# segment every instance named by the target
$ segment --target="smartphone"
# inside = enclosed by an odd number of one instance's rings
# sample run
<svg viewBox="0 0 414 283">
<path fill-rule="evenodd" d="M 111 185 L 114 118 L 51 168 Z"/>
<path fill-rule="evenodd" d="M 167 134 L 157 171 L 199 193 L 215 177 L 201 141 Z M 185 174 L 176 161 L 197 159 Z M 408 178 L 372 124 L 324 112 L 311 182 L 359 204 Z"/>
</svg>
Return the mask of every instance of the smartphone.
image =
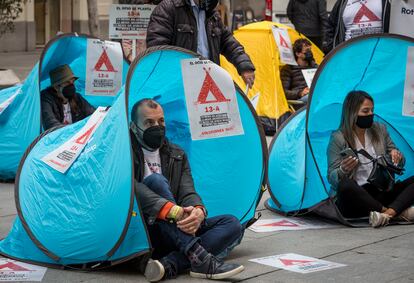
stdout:
<svg viewBox="0 0 414 283">
<path fill-rule="evenodd" d="M 346 148 L 346 149 L 340 152 L 340 154 L 344 159 L 350 156 L 353 157 L 358 158 L 355 152 L 350 148 Z"/>
</svg>

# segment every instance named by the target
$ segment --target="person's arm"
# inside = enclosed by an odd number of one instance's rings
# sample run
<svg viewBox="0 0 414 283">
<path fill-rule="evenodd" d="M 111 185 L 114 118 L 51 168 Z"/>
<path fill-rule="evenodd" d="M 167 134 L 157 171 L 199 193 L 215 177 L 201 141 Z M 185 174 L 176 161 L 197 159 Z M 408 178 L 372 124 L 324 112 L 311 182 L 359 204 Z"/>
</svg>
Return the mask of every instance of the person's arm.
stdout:
<svg viewBox="0 0 414 283">
<path fill-rule="evenodd" d="M 77 93 L 79 103 L 81 104 L 80 107 L 80 108 L 82 112 L 82 116 L 86 117 L 92 114 L 93 114 L 96 109 L 85 99 L 79 94 Z"/>
<path fill-rule="evenodd" d="M 146 41 L 147 47 L 151 47 L 161 45 L 171 45 L 173 40 L 174 32 L 174 11 L 175 7 L 171 1 L 164 0 L 156 7 L 151 15 L 147 30 L 147 34 Z"/>
<path fill-rule="evenodd" d="M 399 161 L 398 166 L 403 167 L 404 167 L 406 161 L 404 156 L 401 151 L 398 150 L 398 149 L 392 140 L 387 130 L 385 125 L 381 124 L 378 125 L 380 125 L 382 134 L 380 135 L 385 139 L 385 143 L 386 149 L 385 151 L 387 155 L 391 156 L 391 160 L 392 158 L 392 152 L 393 150 L 397 150 L 401 156 L 401 160 Z"/>
<path fill-rule="evenodd" d="M 335 133 L 331 135 L 327 151 L 328 163 L 328 181 L 335 189 L 338 185 L 340 180 L 344 177 L 348 176 L 350 174 L 343 171 L 340 167 L 343 159 L 340 153 L 346 146 L 341 141 L 339 137 L 339 133 Z"/>
<path fill-rule="evenodd" d="M 337 27 L 339 15 L 340 5 L 341 7 L 342 0 L 337 0 L 332 10 L 328 19 L 325 34 L 323 38 L 324 38 L 324 44 L 323 50 L 326 54 L 330 52 L 333 49 L 334 41 L 335 34 Z"/>
<path fill-rule="evenodd" d="M 293 6 L 293 0 L 290 0 L 288 4 L 286 12 L 287 14 L 288 19 L 293 23 L 291 24 L 294 24 L 293 15 L 294 17 Z"/>
<path fill-rule="evenodd" d="M 52 103 L 54 103 L 53 101 L 47 98 L 45 98 L 42 94 L 41 99 L 41 104 L 42 122 L 44 130 L 47 130 L 54 127 L 65 125 L 60 121 L 58 119 L 54 113 Z"/>
<path fill-rule="evenodd" d="M 324 36 L 329 26 L 328 19 L 328 14 L 326 9 L 327 5 L 326 0 L 319 0 L 318 3 L 318 10 L 322 36 Z"/>
<path fill-rule="evenodd" d="M 292 78 L 291 73 L 291 72 L 287 66 L 283 66 L 280 72 L 280 77 L 285 94 L 287 100 L 296 100 L 300 98 L 301 89 L 291 89 Z"/>
</svg>

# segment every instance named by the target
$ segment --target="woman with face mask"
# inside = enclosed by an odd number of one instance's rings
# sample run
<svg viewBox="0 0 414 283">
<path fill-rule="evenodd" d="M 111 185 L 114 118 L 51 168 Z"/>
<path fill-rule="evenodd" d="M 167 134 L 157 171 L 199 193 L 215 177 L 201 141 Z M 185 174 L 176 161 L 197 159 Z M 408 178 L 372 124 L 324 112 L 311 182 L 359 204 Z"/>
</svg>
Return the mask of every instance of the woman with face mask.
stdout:
<svg viewBox="0 0 414 283">
<path fill-rule="evenodd" d="M 368 181 L 374 166 L 372 161 L 360 151 L 367 152 L 371 157 L 376 158 L 383 156 L 396 166 L 403 167 L 405 162 L 403 155 L 396 147 L 383 124 L 374 121 L 374 102 L 372 97 L 364 91 L 351 91 L 344 100 L 340 128 L 332 134 L 328 148 L 328 180 L 336 193 L 336 205 L 344 217 L 350 218 L 365 217 L 369 216 L 370 226 L 377 227 L 387 225 L 392 218 L 402 221 L 414 221 L 414 207 L 410 207 L 414 204 L 414 176 L 400 182 L 396 182 L 390 191 L 382 190 Z"/>
<path fill-rule="evenodd" d="M 68 65 L 62 65 L 52 70 L 49 74 L 51 83 L 51 86 L 41 92 L 42 123 L 45 130 L 57 126 L 71 124 L 83 119 L 92 114 L 95 110 L 81 95 L 77 93 L 74 83 L 77 79 Z"/>
</svg>

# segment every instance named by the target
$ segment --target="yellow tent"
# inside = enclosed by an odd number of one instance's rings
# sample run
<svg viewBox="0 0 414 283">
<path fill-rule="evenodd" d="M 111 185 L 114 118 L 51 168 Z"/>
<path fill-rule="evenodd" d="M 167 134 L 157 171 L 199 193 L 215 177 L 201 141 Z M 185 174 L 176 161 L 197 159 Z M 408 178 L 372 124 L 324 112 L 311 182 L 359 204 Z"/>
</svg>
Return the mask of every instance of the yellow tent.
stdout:
<svg viewBox="0 0 414 283">
<path fill-rule="evenodd" d="M 259 95 L 258 103 L 256 107 L 256 111 L 259 117 L 263 118 L 278 119 L 285 113 L 291 111 L 289 109 L 280 78 L 280 67 L 284 65 L 280 61 L 278 48 L 274 39 L 272 31 L 272 26 L 287 29 L 292 45 L 298 38 L 305 38 L 305 36 L 299 33 L 294 29 L 282 24 L 266 21 L 254 23 L 242 27 L 234 32 L 235 38 L 244 46 L 245 50 L 252 60 L 256 69 L 256 79 L 253 87 L 248 93 L 249 98 Z M 227 70 L 231 75 L 233 79 L 243 91 L 247 88 L 234 66 L 230 63 L 222 56 L 221 59 L 221 66 Z M 312 49 L 316 63 L 320 64 L 324 55 L 317 46 L 313 44 Z"/>
</svg>

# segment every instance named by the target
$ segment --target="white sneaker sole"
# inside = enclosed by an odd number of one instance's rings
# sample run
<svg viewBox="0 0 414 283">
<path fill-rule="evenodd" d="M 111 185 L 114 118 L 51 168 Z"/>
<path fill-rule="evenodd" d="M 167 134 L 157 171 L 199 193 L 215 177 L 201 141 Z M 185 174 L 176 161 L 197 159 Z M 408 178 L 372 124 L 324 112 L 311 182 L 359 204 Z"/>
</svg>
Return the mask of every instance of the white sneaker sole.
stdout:
<svg viewBox="0 0 414 283">
<path fill-rule="evenodd" d="M 208 274 L 192 272 L 190 272 L 190 276 L 196 278 L 200 278 L 218 280 L 225 279 L 233 276 L 243 271 L 244 270 L 244 266 L 242 265 L 237 268 L 234 269 L 227 272 L 222 273 L 218 274 L 211 274 L 213 275 Z"/>
<path fill-rule="evenodd" d="M 165 271 L 164 267 L 158 260 L 154 260 L 150 259 L 147 264 L 144 274 L 145 278 L 150 282 L 156 282 L 160 281 L 164 277 Z"/>
</svg>

